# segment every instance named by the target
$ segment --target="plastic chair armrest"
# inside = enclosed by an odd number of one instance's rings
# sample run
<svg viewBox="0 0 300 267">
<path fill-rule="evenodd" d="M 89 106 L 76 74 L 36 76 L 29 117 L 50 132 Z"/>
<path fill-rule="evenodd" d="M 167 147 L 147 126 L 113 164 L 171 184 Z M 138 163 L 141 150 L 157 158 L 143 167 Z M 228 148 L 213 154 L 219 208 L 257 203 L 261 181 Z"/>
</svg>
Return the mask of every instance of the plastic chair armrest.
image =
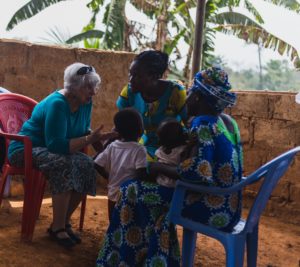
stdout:
<svg viewBox="0 0 300 267">
<path fill-rule="evenodd" d="M 179 180 L 177 182 L 175 187 L 180 186 L 186 189 L 186 190 L 190 190 L 196 192 L 204 193 L 208 193 L 220 195 L 226 195 L 234 193 L 241 190 L 248 185 L 253 183 L 257 181 L 263 177 L 265 173 L 264 171 L 261 175 L 253 177 L 249 176 L 250 177 L 242 177 L 241 181 L 231 187 L 226 188 L 222 188 L 213 186 L 208 186 L 195 184 L 193 183 L 189 183 Z"/>
<path fill-rule="evenodd" d="M 32 162 L 32 143 L 29 137 L 27 136 L 15 134 L 10 134 L 0 131 L 0 136 L 2 136 L 7 139 L 12 140 L 20 141 L 20 142 L 24 143 L 24 161 L 25 171 L 25 175 L 29 177 L 31 176 Z"/>
</svg>

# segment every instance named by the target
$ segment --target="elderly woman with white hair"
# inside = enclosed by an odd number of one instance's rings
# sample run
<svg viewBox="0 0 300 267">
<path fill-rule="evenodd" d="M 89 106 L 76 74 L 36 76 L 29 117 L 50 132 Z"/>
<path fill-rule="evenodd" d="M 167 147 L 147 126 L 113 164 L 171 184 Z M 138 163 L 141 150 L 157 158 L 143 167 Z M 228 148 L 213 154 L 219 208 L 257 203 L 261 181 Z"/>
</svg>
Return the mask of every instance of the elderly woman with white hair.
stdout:
<svg viewBox="0 0 300 267">
<path fill-rule="evenodd" d="M 80 237 L 72 231 L 70 220 L 71 216 L 79 204 L 84 194 L 96 195 L 96 176 L 93 164 L 93 160 L 88 156 L 79 151 L 88 145 L 96 143 L 110 137 L 109 133 L 101 133 L 102 126 L 93 131 L 90 130 L 90 126 L 92 105 L 92 99 L 98 91 L 101 80 L 95 69 L 91 66 L 80 63 L 74 63 L 66 68 L 64 74 L 64 88 L 56 91 L 52 93 L 36 105 L 29 120 L 25 122 L 19 134 L 29 136 L 32 141 L 32 156 L 34 166 L 43 172 L 49 183 L 52 195 L 53 207 L 53 221 L 48 231 L 49 235 L 59 244 L 64 247 L 69 248 L 82 241 Z M 24 147 L 22 143 L 16 141 L 12 141 L 9 147 L 9 159 L 14 166 L 21 166 L 24 164 Z"/>
</svg>

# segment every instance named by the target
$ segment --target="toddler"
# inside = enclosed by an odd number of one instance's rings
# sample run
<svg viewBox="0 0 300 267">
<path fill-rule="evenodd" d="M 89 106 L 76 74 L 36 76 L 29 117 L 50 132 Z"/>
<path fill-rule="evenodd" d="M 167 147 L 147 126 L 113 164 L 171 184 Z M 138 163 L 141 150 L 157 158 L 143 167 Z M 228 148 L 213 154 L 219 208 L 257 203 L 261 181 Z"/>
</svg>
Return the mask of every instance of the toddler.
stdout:
<svg viewBox="0 0 300 267">
<path fill-rule="evenodd" d="M 146 173 L 147 162 L 146 159 L 146 148 L 137 142 L 142 135 L 144 130 L 141 116 L 138 112 L 131 108 L 127 108 L 115 113 L 114 120 L 115 130 L 119 135 L 119 139 L 114 141 L 106 147 L 106 149 L 95 158 L 95 167 L 97 170 L 103 177 L 108 179 L 108 207 L 109 221 L 111 218 L 113 209 L 118 198 L 119 188 L 122 183 L 127 180 L 136 177 L 143 177 Z"/>
</svg>

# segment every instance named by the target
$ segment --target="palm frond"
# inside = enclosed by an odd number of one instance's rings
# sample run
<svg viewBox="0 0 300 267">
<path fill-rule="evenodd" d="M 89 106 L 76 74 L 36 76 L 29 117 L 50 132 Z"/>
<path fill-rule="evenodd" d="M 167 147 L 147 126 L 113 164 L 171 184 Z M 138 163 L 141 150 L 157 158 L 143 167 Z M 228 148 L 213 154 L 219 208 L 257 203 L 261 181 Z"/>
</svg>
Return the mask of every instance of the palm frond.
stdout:
<svg viewBox="0 0 300 267">
<path fill-rule="evenodd" d="M 106 26 L 106 30 L 103 39 L 103 46 L 104 48 L 113 49 L 117 49 L 121 50 L 123 49 L 124 39 L 124 32 L 126 20 L 125 15 L 125 8 L 126 0 L 112 0 L 108 5 L 105 12 L 103 22 Z"/>
<path fill-rule="evenodd" d="M 220 25 L 214 29 L 225 34 L 233 34 L 239 38 L 244 40 L 249 43 L 253 43 L 262 45 L 266 48 L 272 49 L 278 52 L 281 56 L 285 54 L 290 57 L 290 59 L 293 63 L 296 69 L 300 69 L 300 59 L 297 50 L 291 45 L 279 38 L 273 35 L 265 30 L 261 27 L 250 26 L 236 25 Z"/>
<path fill-rule="evenodd" d="M 37 14 L 46 8 L 59 2 L 65 1 L 69 1 L 67 0 L 31 0 L 16 12 L 11 19 L 8 24 L 6 28 L 6 30 L 10 30 L 20 22 L 30 18 Z"/>
<path fill-rule="evenodd" d="M 156 0 L 130 0 L 131 4 L 138 10 L 143 12 L 145 14 L 151 18 L 154 18 L 156 10 L 158 10 L 160 5 L 160 2 L 162 1 Z"/>
<path fill-rule="evenodd" d="M 70 37 L 70 32 L 67 30 L 63 31 L 62 28 L 58 27 L 59 26 L 54 26 L 54 27 L 47 30 L 46 29 L 46 33 L 47 37 L 45 37 L 41 38 L 41 40 L 47 43 L 64 45 L 67 44 L 67 41 Z"/>
<path fill-rule="evenodd" d="M 233 25 L 237 25 L 250 26 L 261 27 L 259 24 L 250 18 L 249 17 L 237 12 L 224 12 L 217 14 L 209 19 L 209 23 L 210 22 L 220 25 L 228 25 L 226 24 Z"/>
<path fill-rule="evenodd" d="M 180 39 L 184 36 L 186 29 L 181 30 L 178 34 L 174 36 L 170 39 L 168 39 L 164 46 L 164 47 L 163 51 L 169 55 L 170 55 L 177 46 Z"/>
<path fill-rule="evenodd" d="M 99 39 L 103 37 L 104 33 L 103 31 L 97 30 L 90 30 L 76 35 L 70 38 L 65 42 L 68 44 L 70 44 L 82 41 L 86 39 L 93 38 L 99 38 Z"/>
<path fill-rule="evenodd" d="M 264 23 L 264 21 L 257 9 L 256 9 L 252 3 L 248 0 L 243 0 L 245 1 L 244 5 L 245 3 L 245 8 L 252 14 L 253 14 L 257 22 L 262 23 Z"/>
<path fill-rule="evenodd" d="M 263 0 L 265 1 L 273 4 L 277 6 L 281 6 L 289 10 L 293 11 L 297 13 L 300 13 L 300 5 L 299 1 L 295 0 Z"/>
<path fill-rule="evenodd" d="M 219 7 L 217 8 L 222 8 L 226 7 L 230 9 L 230 11 L 233 7 L 237 7 L 239 6 L 241 1 L 239 0 L 221 0 L 219 1 L 215 1 L 217 6 Z"/>
</svg>

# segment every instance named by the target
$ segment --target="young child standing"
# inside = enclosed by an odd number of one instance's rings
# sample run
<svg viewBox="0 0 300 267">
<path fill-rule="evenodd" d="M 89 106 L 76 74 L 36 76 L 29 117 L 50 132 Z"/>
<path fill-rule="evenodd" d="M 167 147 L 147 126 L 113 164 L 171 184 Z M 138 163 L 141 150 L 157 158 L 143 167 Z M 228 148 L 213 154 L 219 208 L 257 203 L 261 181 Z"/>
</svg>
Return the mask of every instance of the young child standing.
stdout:
<svg viewBox="0 0 300 267">
<path fill-rule="evenodd" d="M 156 151 L 155 154 L 158 159 L 158 162 L 166 164 L 173 166 L 177 166 L 181 161 L 182 154 L 186 147 L 187 136 L 184 132 L 183 126 L 179 122 L 175 120 L 166 120 L 160 124 L 157 130 L 157 134 L 160 146 Z M 157 183 L 163 186 L 170 187 L 175 187 L 176 180 L 170 178 L 162 174 L 159 174 L 156 179 Z"/>
<path fill-rule="evenodd" d="M 144 130 L 141 116 L 138 112 L 131 108 L 127 108 L 120 111 L 115 114 L 114 119 L 115 131 L 117 131 L 119 135 L 119 139 L 108 145 L 105 150 L 96 157 L 95 162 L 95 167 L 104 178 L 108 178 L 108 207 L 109 221 L 111 218 L 113 209 L 118 198 L 119 188 L 122 183 L 127 180 L 135 177 L 144 176 L 146 172 L 147 163 L 146 158 L 146 148 L 137 142 L 142 135 Z"/>
</svg>

